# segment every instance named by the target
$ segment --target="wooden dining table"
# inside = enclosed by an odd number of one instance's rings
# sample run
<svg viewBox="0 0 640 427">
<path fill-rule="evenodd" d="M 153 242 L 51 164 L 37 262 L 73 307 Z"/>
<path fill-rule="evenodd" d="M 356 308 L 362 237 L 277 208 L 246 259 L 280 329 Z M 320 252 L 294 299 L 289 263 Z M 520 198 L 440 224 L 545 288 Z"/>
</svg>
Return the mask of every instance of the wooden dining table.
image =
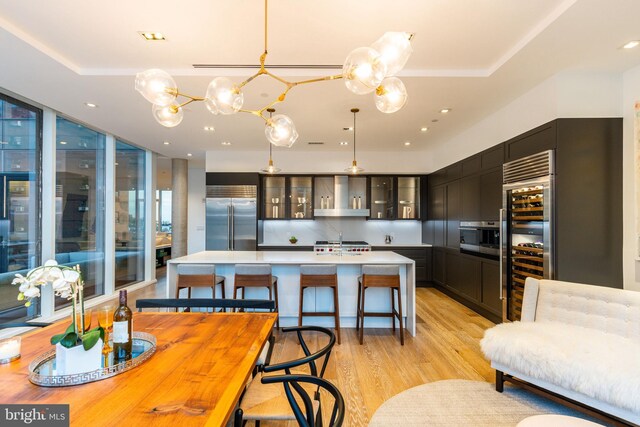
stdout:
<svg viewBox="0 0 640 427">
<path fill-rule="evenodd" d="M 64 387 L 40 387 L 29 382 L 29 363 L 36 357 L 52 348 L 49 342 L 50 336 L 65 331 L 68 322 L 61 322 L 22 336 L 22 357 L 16 361 L 0 366 L 0 404 L 52 403 L 69 404 L 71 425 L 94 426 L 110 425 L 145 426 L 222 426 L 227 423 L 249 378 L 260 353 L 272 331 L 277 313 L 154 313 L 134 313 L 133 322 L 134 331 L 146 332 L 156 336 L 157 349 L 151 358 L 135 368 L 116 376 L 87 384 Z"/>
</svg>

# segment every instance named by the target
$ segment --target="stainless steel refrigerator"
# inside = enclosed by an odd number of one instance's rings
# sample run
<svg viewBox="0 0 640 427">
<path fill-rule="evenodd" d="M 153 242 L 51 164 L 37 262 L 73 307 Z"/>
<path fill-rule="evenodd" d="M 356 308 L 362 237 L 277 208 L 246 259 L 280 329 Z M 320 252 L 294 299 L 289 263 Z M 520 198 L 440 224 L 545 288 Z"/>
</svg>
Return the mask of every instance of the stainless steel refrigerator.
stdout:
<svg viewBox="0 0 640 427">
<path fill-rule="evenodd" d="M 520 321 L 525 281 L 527 277 L 542 279 L 553 279 L 554 273 L 554 151 L 550 150 L 503 164 L 503 208 L 500 212 L 501 235 L 500 239 L 501 289 L 501 297 L 503 304 L 503 321 Z"/>
<path fill-rule="evenodd" d="M 211 185 L 207 187 L 206 208 L 206 250 L 247 250 L 252 251 L 256 250 L 257 224 L 257 187 L 249 185 Z"/>
</svg>

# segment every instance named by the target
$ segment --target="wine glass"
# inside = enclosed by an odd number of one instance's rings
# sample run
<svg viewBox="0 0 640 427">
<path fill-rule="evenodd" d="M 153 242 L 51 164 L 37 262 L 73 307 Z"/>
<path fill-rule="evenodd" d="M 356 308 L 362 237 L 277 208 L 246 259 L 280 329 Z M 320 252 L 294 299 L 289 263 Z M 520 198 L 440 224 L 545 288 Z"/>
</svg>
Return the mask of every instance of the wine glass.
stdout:
<svg viewBox="0 0 640 427">
<path fill-rule="evenodd" d="M 102 352 L 105 354 L 111 353 L 112 349 L 109 343 L 110 339 L 109 338 L 113 326 L 114 308 L 113 306 L 109 306 L 105 307 L 101 307 L 98 311 L 98 316 L 97 314 L 99 324 L 104 330 L 104 343 Z"/>
<path fill-rule="evenodd" d="M 92 317 L 92 310 L 87 308 L 84 312 L 84 330 L 80 333 L 85 333 L 90 330 Z M 82 325 L 81 318 L 82 320 L 81 310 L 76 310 L 76 325 L 79 332 L 82 327 Z"/>
</svg>

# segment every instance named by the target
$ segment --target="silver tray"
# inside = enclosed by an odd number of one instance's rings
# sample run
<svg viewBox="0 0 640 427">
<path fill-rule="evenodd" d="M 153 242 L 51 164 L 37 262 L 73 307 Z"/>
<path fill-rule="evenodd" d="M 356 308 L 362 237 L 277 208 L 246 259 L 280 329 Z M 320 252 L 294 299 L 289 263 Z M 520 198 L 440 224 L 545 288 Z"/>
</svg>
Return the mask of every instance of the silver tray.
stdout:
<svg viewBox="0 0 640 427">
<path fill-rule="evenodd" d="M 93 382 L 112 377 L 132 369 L 138 366 L 147 360 L 155 353 L 156 347 L 156 341 L 155 336 L 144 332 L 133 332 L 132 359 L 93 371 L 68 375 L 52 375 L 55 370 L 55 348 L 44 353 L 34 359 L 29 366 L 29 381 L 37 385 L 47 387 L 58 387 L 78 385 Z M 108 358 L 112 359 L 111 352 Z"/>
</svg>

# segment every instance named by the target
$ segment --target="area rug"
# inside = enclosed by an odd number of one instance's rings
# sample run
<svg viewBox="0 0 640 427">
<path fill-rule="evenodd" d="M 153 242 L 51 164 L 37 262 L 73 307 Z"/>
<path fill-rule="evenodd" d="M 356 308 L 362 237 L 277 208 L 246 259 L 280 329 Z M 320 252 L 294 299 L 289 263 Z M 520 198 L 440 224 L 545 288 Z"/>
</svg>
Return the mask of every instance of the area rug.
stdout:
<svg viewBox="0 0 640 427">
<path fill-rule="evenodd" d="M 494 384 L 485 382 L 462 380 L 444 380 L 418 386 L 405 391 L 384 402 L 376 411 L 370 422 L 369 427 L 449 426 L 512 427 L 525 418 L 536 415 L 551 413 L 572 416 L 585 419 L 605 425 L 602 421 L 596 420 L 583 414 L 522 389 L 505 384 L 504 393 L 496 393 Z"/>
</svg>

